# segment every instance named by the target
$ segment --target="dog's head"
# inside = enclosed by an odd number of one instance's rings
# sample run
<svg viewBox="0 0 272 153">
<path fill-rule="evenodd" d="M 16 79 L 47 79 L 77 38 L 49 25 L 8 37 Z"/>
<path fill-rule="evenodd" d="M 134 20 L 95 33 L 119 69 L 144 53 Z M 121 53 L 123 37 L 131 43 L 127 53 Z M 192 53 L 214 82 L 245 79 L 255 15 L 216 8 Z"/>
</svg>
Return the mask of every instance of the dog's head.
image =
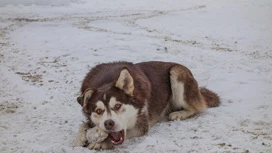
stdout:
<svg viewBox="0 0 272 153">
<path fill-rule="evenodd" d="M 108 132 L 113 144 L 117 145 L 123 143 L 126 137 L 126 130 L 132 128 L 135 124 L 137 119 L 137 115 L 139 110 L 135 105 L 135 99 L 133 98 L 134 88 L 134 81 L 128 69 L 124 68 L 120 73 L 119 77 L 114 82 L 100 86 L 98 89 L 87 89 L 81 96 L 77 98 L 78 103 L 83 107 L 83 111 L 88 118 L 90 118 L 93 123 L 104 131 Z"/>
</svg>

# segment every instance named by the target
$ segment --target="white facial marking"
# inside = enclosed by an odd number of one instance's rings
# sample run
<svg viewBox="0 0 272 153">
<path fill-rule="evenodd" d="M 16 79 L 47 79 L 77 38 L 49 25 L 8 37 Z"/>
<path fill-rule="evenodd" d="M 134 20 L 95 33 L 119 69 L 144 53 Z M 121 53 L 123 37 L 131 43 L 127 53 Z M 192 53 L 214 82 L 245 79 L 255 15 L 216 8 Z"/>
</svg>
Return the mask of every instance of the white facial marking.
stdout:
<svg viewBox="0 0 272 153">
<path fill-rule="evenodd" d="M 107 120 L 110 119 L 114 121 L 115 122 L 115 126 L 114 131 L 120 131 L 124 129 L 126 129 L 125 124 L 125 119 L 123 114 L 122 111 L 123 108 L 122 107 L 118 110 L 116 111 L 112 108 L 114 108 L 116 104 L 121 103 L 117 101 L 115 97 L 111 97 L 109 103 L 110 114 L 107 116 Z"/>
<path fill-rule="evenodd" d="M 114 107 L 117 103 L 117 101 L 115 97 L 111 97 L 109 103 L 110 108 L 114 108 Z"/>
<path fill-rule="evenodd" d="M 107 114 L 106 110 L 104 109 L 106 109 L 104 103 L 102 101 L 98 101 L 97 103 L 96 101 L 96 106 L 95 110 L 100 109 L 105 112 L 101 115 L 96 114 L 96 112 L 92 112 L 90 117 L 94 124 L 98 125 L 102 117 L 106 114 Z"/>
<path fill-rule="evenodd" d="M 134 127 L 136 123 L 138 114 L 138 109 L 137 109 L 133 106 L 132 105 L 124 104 L 124 106 L 123 106 L 125 110 L 125 112 L 123 114 L 125 118 L 127 126 L 127 129 L 130 129 Z"/>
<path fill-rule="evenodd" d="M 102 101 L 98 101 L 96 104 L 97 109 L 100 108 L 98 109 L 105 110 L 105 106 L 103 102 Z"/>
</svg>

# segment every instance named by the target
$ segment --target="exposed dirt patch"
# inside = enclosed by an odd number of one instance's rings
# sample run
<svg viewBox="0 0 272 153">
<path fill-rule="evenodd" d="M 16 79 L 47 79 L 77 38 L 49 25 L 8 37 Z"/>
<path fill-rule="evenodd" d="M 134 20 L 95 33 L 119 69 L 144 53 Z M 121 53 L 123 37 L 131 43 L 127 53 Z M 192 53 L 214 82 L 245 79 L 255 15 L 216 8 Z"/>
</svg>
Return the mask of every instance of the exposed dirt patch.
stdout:
<svg viewBox="0 0 272 153">
<path fill-rule="evenodd" d="M 25 73 L 23 72 L 16 72 L 16 74 L 20 75 L 24 81 L 31 83 L 32 85 L 36 85 L 38 82 L 41 86 L 43 82 L 43 80 L 42 75 L 36 74 L 36 72 L 33 73 L 35 74 L 31 74 L 30 72 Z"/>
<path fill-rule="evenodd" d="M 223 47 L 217 43 L 213 43 L 212 46 L 214 46 L 210 48 L 217 51 L 222 51 L 233 52 L 234 50 L 230 48 L 226 47 Z"/>
<path fill-rule="evenodd" d="M 43 65 L 41 66 L 50 67 L 57 67 L 55 68 L 63 67 L 67 67 L 67 66 L 66 62 L 62 61 L 60 56 L 56 57 L 49 57 L 51 58 L 47 57 L 41 58 L 39 64 Z"/>
<path fill-rule="evenodd" d="M 0 103 L 0 114 L 13 113 L 15 113 L 18 108 L 21 107 L 21 104 L 20 104 L 16 102 L 11 102 L 5 101 L 2 103 Z"/>
<path fill-rule="evenodd" d="M 38 19 L 33 18 L 35 19 L 27 18 L 16 18 L 12 19 L 9 19 L 9 20 L 17 22 L 43 22 L 55 20 L 52 18 L 53 19 L 48 18 Z"/>
</svg>

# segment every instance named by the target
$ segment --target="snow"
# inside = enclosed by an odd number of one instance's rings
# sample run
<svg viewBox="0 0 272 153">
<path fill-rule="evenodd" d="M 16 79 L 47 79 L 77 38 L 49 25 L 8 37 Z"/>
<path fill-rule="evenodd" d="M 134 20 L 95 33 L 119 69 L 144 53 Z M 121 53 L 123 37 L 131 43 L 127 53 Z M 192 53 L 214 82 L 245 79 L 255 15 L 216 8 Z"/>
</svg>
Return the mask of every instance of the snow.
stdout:
<svg viewBox="0 0 272 153">
<path fill-rule="evenodd" d="M 177 0 L 114 0 L 53 0 L 48 1 L 42 0 L 1 0 L 0 5 L 0 147 L 0 153 L 21 152 L 67 152 L 76 153 L 93 152 L 85 148 L 71 146 L 80 124 L 84 121 L 80 106 L 76 101 L 81 83 L 86 73 L 96 64 L 106 62 L 124 60 L 134 62 L 148 61 L 153 60 L 177 62 L 190 68 L 195 77 L 201 86 L 205 86 L 220 95 L 222 104 L 216 108 L 211 108 L 201 114 L 187 120 L 170 122 L 163 121 L 152 127 L 148 135 L 126 141 L 123 145 L 115 147 L 113 151 L 102 152 L 272 152 L 272 21 L 272 2 L 268 0 L 257 1 L 251 0 L 209 0 L 205 1 Z"/>
</svg>

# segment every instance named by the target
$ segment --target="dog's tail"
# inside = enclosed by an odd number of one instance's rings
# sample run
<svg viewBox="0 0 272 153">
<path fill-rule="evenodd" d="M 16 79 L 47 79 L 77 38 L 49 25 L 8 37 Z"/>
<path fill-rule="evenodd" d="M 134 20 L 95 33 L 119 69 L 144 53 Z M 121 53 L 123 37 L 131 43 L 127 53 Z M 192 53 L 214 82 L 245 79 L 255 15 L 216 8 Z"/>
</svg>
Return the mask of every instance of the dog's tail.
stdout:
<svg viewBox="0 0 272 153">
<path fill-rule="evenodd" d="M 211 91 L 208 89 L 204 88 L 200 88 L 200 92 L 204 98 L 207 103 L 207 106 L 210 107 L 218 107 L 220 104 L 220 100 L 219 96 L 215 93 Z"/>
</svg>

